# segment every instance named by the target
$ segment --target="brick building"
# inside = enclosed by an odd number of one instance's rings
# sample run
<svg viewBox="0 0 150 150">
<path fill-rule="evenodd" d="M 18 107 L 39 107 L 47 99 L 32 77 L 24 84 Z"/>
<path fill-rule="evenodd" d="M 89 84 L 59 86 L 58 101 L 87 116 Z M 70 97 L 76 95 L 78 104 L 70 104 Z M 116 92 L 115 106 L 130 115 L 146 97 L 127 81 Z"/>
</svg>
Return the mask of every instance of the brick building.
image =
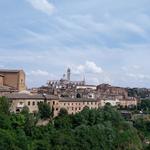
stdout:
<svg viewBox="0 0 150 150">
<path fill-rule="evenodd" d="M 21 91 L 26 89 L 25 78 L 25 74 L 23 70 L 13 70 L 1 69 L 0 72 L 0 86 L 6 86 L 14 89 L 18 91 Z"/>
</svg>

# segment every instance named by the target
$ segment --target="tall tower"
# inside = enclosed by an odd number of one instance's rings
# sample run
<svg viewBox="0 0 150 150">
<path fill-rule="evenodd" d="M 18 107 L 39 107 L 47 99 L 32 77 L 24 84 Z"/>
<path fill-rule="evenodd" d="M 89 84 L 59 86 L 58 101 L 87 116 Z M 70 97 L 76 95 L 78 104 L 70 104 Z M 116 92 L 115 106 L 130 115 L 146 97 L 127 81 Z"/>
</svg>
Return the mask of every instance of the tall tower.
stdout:
<svg viewBox="0 0 150 150">
<path fill-rule="evenodd" d="M 69 67 L 67 70 L 67 80 L 70 81 L 71 71 L 71 69 Z"/>
</svg>

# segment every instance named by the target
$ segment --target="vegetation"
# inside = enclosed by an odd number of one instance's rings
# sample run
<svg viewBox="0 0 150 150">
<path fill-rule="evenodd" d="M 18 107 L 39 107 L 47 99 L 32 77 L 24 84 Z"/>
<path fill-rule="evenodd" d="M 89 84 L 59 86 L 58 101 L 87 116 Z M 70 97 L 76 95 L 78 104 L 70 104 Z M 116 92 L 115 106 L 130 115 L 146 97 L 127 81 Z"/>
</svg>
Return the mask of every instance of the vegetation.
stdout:
<svg viewBox="0 0 150 150">
<path fill-rule="evenodd" d="M 129 96 L 134 97 L 144 98 L 144 99 L 148 97 L 150 97 L 150 93 L 149 89 L 143 88 L 127 88 L 128 94 Z"/>
<path fill-rule="evenodd" d="M 103 108 L 99 109 L 90 109 L 86 107 L 83 111 L 74 115 L 69 115 L 65 109 L 61 109 L 59 116 L 53 119 L 48 125 L 44 126 L 36 126 L 38 115 L 29 114 L 29 110 L 25 107 L 20 114 L 12 114 L 8 113 L 9 107 L 2 107 L 8 104 L 6 98 L 0 98 L 1 103 L 0 104 L 0 108 L 6 108 L 1 110 L 0 117 L 0 150 L 63 150 L 124 150 L 148 150 L 149 148 L 148 141 L 148 137 L 150 133 L 150 124 L 149 120 L 135 120 L 133 124 L 125 120 L 117 110 L 109 105 L 107 105 Z M 45 104 L 41 104 L 39 108 L 40 115 L 42 118 L 46 118 L 51 115 L 51 111 L 49 107 Z M 45 109 L 48 114 L 47 116 L 44 110 Z M 146 134 L 146 139 L 144 138 Z"/>
<path fill-rule="evenodd" d="M 46 119 L 50 117 L 52 113 L 50 106 L 46 103 L 39 103 L 39 105 L 38 105 L 40 117 L 43 119 Z"/>
<path fill-rule="evenodd" d="M 139 105 L 138 104 L 138 109 L 143 111 L 145 113 L 150 114 L 150 99 L 144 99 L 144 101 L 143 99 Z"/>
</svg>

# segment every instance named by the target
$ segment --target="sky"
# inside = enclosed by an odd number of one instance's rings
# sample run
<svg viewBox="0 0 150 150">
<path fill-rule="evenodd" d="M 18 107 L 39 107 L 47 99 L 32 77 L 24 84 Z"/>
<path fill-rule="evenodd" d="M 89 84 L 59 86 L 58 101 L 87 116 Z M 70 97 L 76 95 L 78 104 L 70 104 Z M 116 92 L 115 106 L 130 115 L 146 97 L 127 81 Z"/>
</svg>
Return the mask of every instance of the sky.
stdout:
<svg viewBox="0 0 150 150">
<path fill-rule="evenodd" d="M 27 87 L 35 87 L 45 85 L 48 80 L 53 80 L 60 79 L 66 71 L 69 66 L 72 72 L 71 76 L 72 80 L 81 80 L 86 79 L 87 84 L 97 84 L 108 83 L 115 86 L 130 87 L 146 87 L 150 88 L 150 7 L 150 0 L 0 0 L 0 68 L 15 69 L 23 69 L 26 74 Z"/>
</svg>

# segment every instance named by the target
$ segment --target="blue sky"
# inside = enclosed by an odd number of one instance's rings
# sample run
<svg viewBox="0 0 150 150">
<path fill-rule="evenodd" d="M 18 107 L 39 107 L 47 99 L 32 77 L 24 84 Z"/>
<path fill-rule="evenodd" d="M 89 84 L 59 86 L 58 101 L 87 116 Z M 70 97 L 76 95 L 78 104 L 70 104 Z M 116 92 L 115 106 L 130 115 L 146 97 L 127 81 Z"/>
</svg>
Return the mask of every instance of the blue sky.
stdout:
<svg viewBox="0 0 150 150">
<path fill-rule="evenodd" d="M 28 87 L 44 85 L 49 79 L 59 79 L 69 66 L 72 70 L 72 80 L 82 80 L 84 75 L 88 84 L 95 84 L 108 83 L 119 86 L 142 87 L 150 87 L 150 35 L 150 0 L 84 0 L 0 0 L 0 68 L 5 68 L 24 69 L 27 76 L 27 83 Z"/>
</svg>

